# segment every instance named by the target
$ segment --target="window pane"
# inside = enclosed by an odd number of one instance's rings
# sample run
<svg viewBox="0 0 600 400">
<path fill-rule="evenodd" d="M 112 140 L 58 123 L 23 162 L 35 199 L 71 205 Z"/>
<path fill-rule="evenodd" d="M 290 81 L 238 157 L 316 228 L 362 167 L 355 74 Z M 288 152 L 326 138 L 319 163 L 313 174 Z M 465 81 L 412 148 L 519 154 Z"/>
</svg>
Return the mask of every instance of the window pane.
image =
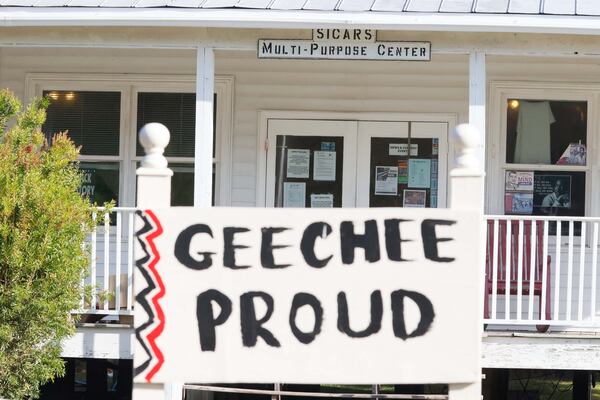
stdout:
<svg viewBox="0 0 600 400">
<path fill-rule="evenodd" d="M 119 376 L 119 365 L 118 360 L 107 360 L 106 375 L 106 392 L 115 392 L 117 391 Z"/>
<path fill-rule="evenodd" d="M 74 392 L 85 392 L 87 389 L 87 361 L 84 359 L 74 359 L 75 366 L 74 379 Z"/>
<path fill-rule="evenodd" d="M 119 162 L 108 162 L 104 163 L 94 162 L 82 162 L 79 166 L 83 173 L 83 182 L 79 189 L 80 194 L 90 199 L 91 203 L 101 206 L 106 202 L 114 200 L 116 205 L 118 205 L 119 181 Z"/>
<path fill-rule="evenodd" d="M 437 207 L 438 189 L 439 144 L 437 138 L 410 138 L 410 154 L 408 150 L 409 146 L 408 138 L 388 138 L 372 137 L 371 142 L 370 167 L 371 178 L 370 182 L 369 207 Z M 409 168 L 413 169 L 409 174 Z"/>
<path fill-rule="evenodd" d="M 81 154 L 86 155 L 119 155 L 120 117 L 120 92 L 65 91 L 52 90 L 54 91 L 44 91 L 44 96 L 50 97 L 50 105 L 47 111 L 47 117 L 42 129 L 50 142 L 53 135 L 59 132 L 67 131 L 71 139 L 78 145 L 82 145 Z"/>
<path fill-rule="evenodd" d="M 170 164 L 169 167 L 173 172 L 171 183 L 171 206 L 193 206 L 194 186 L 194 164 Z"/>
<path fill-rule="evenodd" d="M 557 171 L 524 171 L 508 170 L 505 174 L 505 213 L 511 215 L 571 216 L 581 217 L 585 215 L 585 172 Z M 574 233 L 580 235 L 580 224 L 576 223 Z M 563 234 L 567 233 L 568 221 L 562 225 Z M 550 234 L 555 234 L 555 224 L 550 224 Z"/>
<path fill-rule="evenodd" d="M 507 105 L 507 144 L 506 162 L 522 164 L 567 165 L 586 165 L 587 129 L 587 102 L 581 101 L 546 101 L 515 99 L 509 99 Z"/>
<path fill-rule="evenodd" d="M 195 145 L 195 103 L 196 97 L 195 93 L 157 93 L 146 92 L 138 94 L 137 125 L 137 131 L 147 123 L 158 122 L 163 124 L 169 129 L 171 138 L 169 144 L 165 150 L 165 156 L 180 157 L 193 157 Z M 215 153 L 215 134 L 217 103 L 215 93 L 214 97 L 213 134 L 213 158 Z M 137 145 L 136 153 L 139 157 L 144 155 L 144 151 L 139 142 Z"/>
<path fill-rule="evenodd" d="M 274 202 L 274 207 L 342 207 L 343 156 L 344 138 L 334 136 L 304 136 L 278 135 L 276 141 L 275 197 Z"/>
<path fill-rule="evenodd" d="M 173 163 L 167 166 L 173 171 L 173 175 L 171 179 L 171 206 L 193 206 L 194 200 L 194 164 Z M 215 205 L 215 166 L 213 163 L 212 186 L 212 190 L 213 194 L 212 199 L 212 205 Z M 139 162 L 135 167 L 139 167 Z"/>
</svg>

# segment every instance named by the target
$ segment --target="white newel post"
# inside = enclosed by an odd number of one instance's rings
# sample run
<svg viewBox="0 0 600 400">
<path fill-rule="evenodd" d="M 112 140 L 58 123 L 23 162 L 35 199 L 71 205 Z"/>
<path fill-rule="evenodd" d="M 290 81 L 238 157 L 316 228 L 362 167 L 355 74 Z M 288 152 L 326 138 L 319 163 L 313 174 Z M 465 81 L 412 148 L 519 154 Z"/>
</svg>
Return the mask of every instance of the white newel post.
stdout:
<svg viewBox="0 0 600 400">
<path fill-rule="evenodd" d="M 480 134 L 475 126 L 468 124 L 461 124 L 454 129 L 455 154 L 456 158 L 454 167 L 450 173 L 450 209 L 476 209 L 481 215 L 480 234 L 481 240 L 485 240 L 485 225 L 483 220 L 484 202 L 484 174 L 479 156 Z M 481 379 L 477 379 L 476 382 L 449 385 L 449 400 L 481 400 Z M 480 267 L 481 273 L 472 279 L 479 279 L 479 286 L 483 292 L 485 254 L 481 245 L 479 249 L 474 251 L 479 251 Z M 480 295 L 478 299 L 477 326 L 483 332 L 483 300 Z M 475 344 L 479 347 L 478 354 L 481 354 L 481 339 Z"/>
<path fill-rule="evenodd" d="M 163 153 L 170 140 L 169 130 L 163 125 L 158 123 L 148 123 L 139 131 L 139 140 L 145 151 L 145 155 L 142 159 L 140 168 L 136 169 L 137 181 L 137 208 L 162 208 L 170 206 L 171 184 L 172 171 L 168 167 L 168 163 Z M 182 400 L 182 385 L 177 383 L 159 384 L 133 383 L 133 400 Z"/>
</svg>

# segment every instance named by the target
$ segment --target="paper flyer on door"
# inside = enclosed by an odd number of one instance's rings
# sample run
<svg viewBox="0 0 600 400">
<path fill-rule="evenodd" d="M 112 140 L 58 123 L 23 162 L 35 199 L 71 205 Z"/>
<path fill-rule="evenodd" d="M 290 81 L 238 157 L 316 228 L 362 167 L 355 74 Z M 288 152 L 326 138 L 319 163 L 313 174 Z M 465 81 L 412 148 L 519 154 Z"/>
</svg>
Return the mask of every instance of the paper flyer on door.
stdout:
<svg viewBox="0 0 600 400">
<path fill-rule="evenodd" d="M 431 168 L 431 160 L 427 159 L 409 159 L 408 180 L 408 186 L 411 188 L 430 188 Z"/>
<path fill-rule="evenodd" d="M 376 166 L 375 183 L 375 195 L 397 195 L 398 185 L 398 167 L 384 166 Z"/>
<path fill-rule="evenodd" d="M 283 199 L 284 197 L 283 206 L 286 207 L 305 207 L 306 185 L 304 182 L 284 182 L 284 186 L 283 190 L 284 194 Z"/>
<path fill-rule="evenodd" d="M 287 149 L 287 169 L 286 178 L 309 178 L 310 158 L 310 150 L 300 149 Z"/>
<path fill-rule="evenodd" d="M 314 151 L 314 162 L 313 181 L 335 181 L 336 175 L 336 151 Z"/>
<path fill-rule="evenodd" d="M 332 208 L 333 206 L 334 198 L 333 194 L 311 194 L 310 197 L 310 207 L 313 208 Z"/>
</svg>

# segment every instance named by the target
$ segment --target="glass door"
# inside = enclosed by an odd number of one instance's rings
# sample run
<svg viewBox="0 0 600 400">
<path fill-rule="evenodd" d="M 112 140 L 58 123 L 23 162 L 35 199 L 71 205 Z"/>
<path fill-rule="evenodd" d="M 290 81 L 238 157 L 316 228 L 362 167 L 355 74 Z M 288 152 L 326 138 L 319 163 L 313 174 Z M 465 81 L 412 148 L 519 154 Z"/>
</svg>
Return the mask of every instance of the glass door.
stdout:
<svg viewBox="0 0 600 400">
<path fill-rule="evenodd" d="M 270 119 L 268 123 L 267 179 L 266 206 L 285 207 L 355 207 L 355 173 L 357 121 L 305 120 L 281 120 Z"/>
<path fill-rule="evenodd" d="M 389 122 L 359 121 L 358 126 L 357 182 L 357 207 L 414 207 L 418 208 L 433 207 L 445 207 L 446 191 L 447 139 L 448 123 L 416 122 Z"/>
<path fill-rule="evenodd" d="M 268 124 L 268 133 L 266 205 L 278 207 L 446 207 L 447 143 L 448 124 L 436 122 L 412 122 L 269 119 Z"/>
</svg>

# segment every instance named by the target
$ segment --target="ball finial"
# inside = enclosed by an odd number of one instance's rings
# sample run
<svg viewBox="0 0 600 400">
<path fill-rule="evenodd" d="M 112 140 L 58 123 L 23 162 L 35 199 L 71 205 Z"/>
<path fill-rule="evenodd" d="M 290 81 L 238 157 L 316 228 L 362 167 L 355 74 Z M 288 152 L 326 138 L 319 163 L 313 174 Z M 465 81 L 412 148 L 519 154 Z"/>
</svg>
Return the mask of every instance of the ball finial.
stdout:
<svg viewBox="0 0 600 400">
<path fill-rule="evenodd" d="M 148 123 L 141 128 L 139 134 L 140 143 L 145 151 L 145 155 L 141 161 L 141 166 L 147 168 L 167 168 L 168 163 L 163 154 L 165 149 L 169 142 L 170 138 L 170 134 L 168 128 L 162 124 L 158 123 Z"/>
<path fill-rule="evenodd" d="M 479 162 L 476 153 L 480 142 L 479 139 L 479 132 L 473 125 L 467 124 L 460 124 L 454 128 L 455 150 L 455 156 L 456 154 L 455 164 L 456 168 L 467 169 L 479 169 Z"/>
</svg>

